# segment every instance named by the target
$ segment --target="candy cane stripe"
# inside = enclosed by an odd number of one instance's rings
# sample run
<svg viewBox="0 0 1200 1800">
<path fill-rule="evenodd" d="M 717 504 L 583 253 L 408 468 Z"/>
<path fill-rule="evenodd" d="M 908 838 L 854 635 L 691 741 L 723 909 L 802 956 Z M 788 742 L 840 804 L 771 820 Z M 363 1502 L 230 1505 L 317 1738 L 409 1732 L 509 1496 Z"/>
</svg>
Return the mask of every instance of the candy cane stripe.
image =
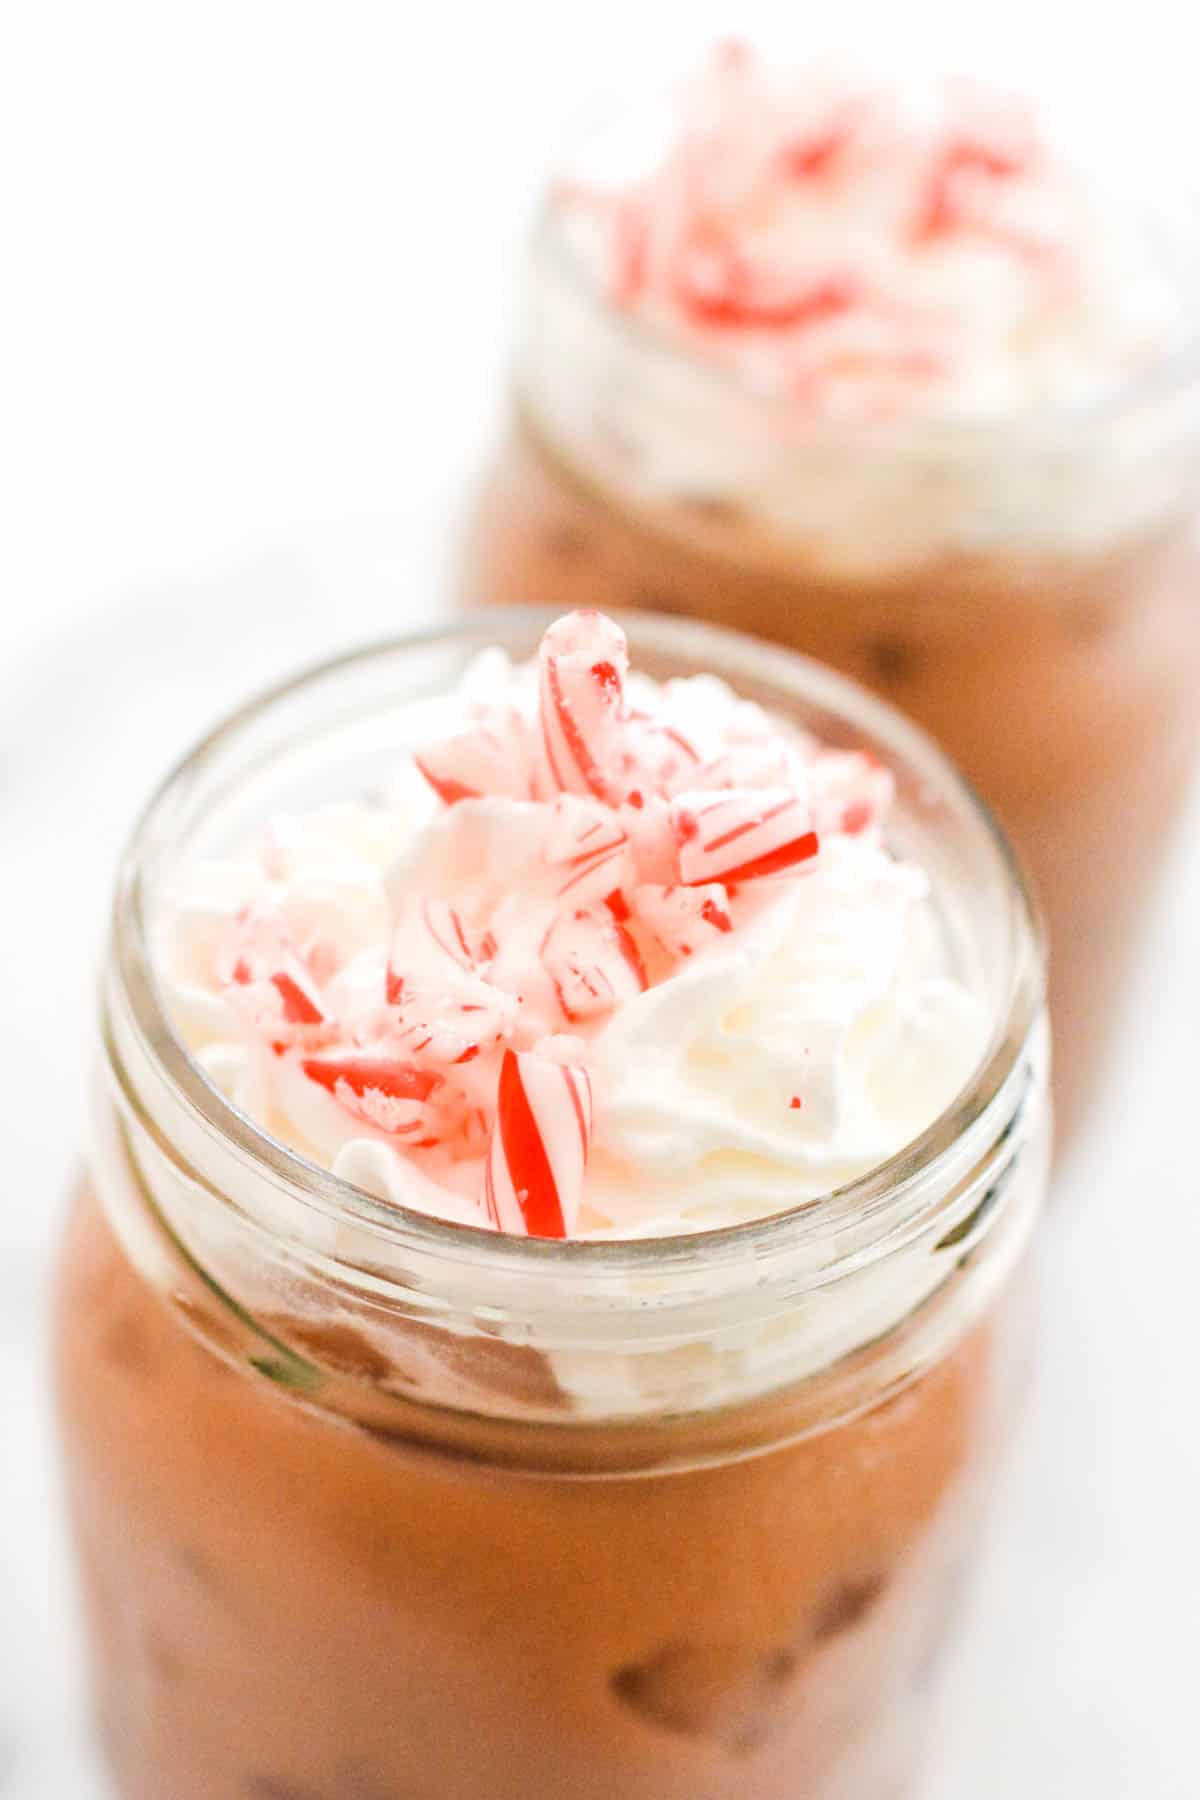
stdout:
<svg viewBox="0 0 1200 1800">
<path fill-rule="evenodd" d="M 794 797 L 790 795 L 758 817 L 751 817 L 708 842 L 702 847 L 707 854 L 723 848 L 750 832 L 768 824 L 795 805 Z"/>
<path fill-rule="evenodd" d="M 529 1235 L 559 1237 L 566 1235 L 563 1210 L 554 1175 L 522 1078 L 522 1064 L 528 1060 L 509 1050 L 502 1064 L 498 1098 L 498 1133 L 506 1170 Z"/>
<path fill-rule="evenodd" d="M 674 886 L 642 885 L 633 892 L 634 907 L 639 921 L 669 955 L 688 957 L 722 935 L 733 931 L 727 891 L 722 883 L 693 886 Z"/>
<path fill-rule="evenodd" d="M 563 694 L 559 671 L 554 661 L 548 661 L 546 669 L 547 684 L 552 698 L 555 719 L 569 755 L 583 783 L 584 791 L 601 798 L 606 793 L 606 784 L 572 715 L 570 707 Z"/>
<path fill-rule="evenodd" d="M 548 720 L 543 712 L 542 723 L 542 739 L 548 765 L 555 787 L 566 791 L 570 784 L 561 771 L 555 754 L 553 737 Z"/>
<path fill-rule="evenodd" d="M 468 785 L 456 776 L 437 774 L 427 759 L 417 754 L 414 758 L 414 765 L 445 805 L 452 806 L 463 800 L 479 797 L 481 790 Z"/>
<path fill-rule="evenodd" d="M 570 1068 L 564 1068 L 567 1088 L 570 1096 L 579 1133 L 582 1154 L 586 1160 L 590 1143 L 590 1107 L 591 1089 L 590 1078 L 584 1070 L 578 1072 Z M 582 1086 L 586 1092 L 587 1102 L 586 1110 L 580 1090 Z"/>
<path fill-rule="evenodd" d="M 553 790 L 602 799 L 608 797 L 625 725 L 623 682 L 628 656 L 623 632 L 612 622 L 595 611 L 579 611 L 557 622 L 545 633 L 540 652 L 539 695 L 540 724 L 546 767 Z"/>
<path fill-rule="evenodd" d="M 624 842 L 620 844 L 603 848 L 595 852 L 590 856 L 577 859 L 577 865 L 571 874 L 566 877 L 558 889 L 558 897 L 564 897 L 581 884 L 590 880 L 598 871 L 623 854 Z"/>
<path fill-rule="evenodd" d="M 572 1024 L 594 1016 L 647 989 L 648 975 L 635 939 L 611 907 L 603 902 L 569 916 L 560 916 L 550 927 L 540 949 L 541 960 L 554 987 L 565 1019 Z"/>
<path fill-rule="evenodd" d="M 820 849 L 817 832 L 810 830 L 799 837 L 759 857 L 725 871 L 723 879 L 727 884 L 779 874 L 815 857 Z"/>
<path fill-rule="evenodd" d="M 304 1059 L 300 1064 L 306 1076 L 331 1092 L 342 1082 L 359 1098 L 368 1091 L 378 1092 L 387 1098 L 424 1101 L 442 1084 L 442 1078 L 434 1072 L 380 1058 L 347 1055 Z"/>
<path fill-rule="evenodd" d="M 323 1022 L 325 1016 L 317 1003 L 309 996 L 292 976 L 283 972 L 277 972 L 268 979 L 280 995 L 283 1005 L 283 1015 L 286 1022 L 301 1024 L 318 1024 Z"/>
<path fill-rule="evenodd" d="M 460 916 L 454 909 L 444 902 L 422 901 L 421 906 L 421 917 L 430 937 L 435 945 L 463 968 L 469 968 L 473 961 L 471 951 L 466 939 Z"/>
<path fill-rule="evenodd" d="M 820 844 L 805 802 L 795 791 L 775 790 L 729 790 L 714 799 L 702 794 L 680 794 L 672 804 L 671 817 L 678 849 L 681 882 L 691 886 L 743 881 L 781 873 L 816 856 Z"/>
<path fill-rule="evenodd" d="M 533 1054 L 508 1050 L 504 1054 L 498 1086 L 497 1106 L 484 1185 L 484 1207 L 501 1228 L 549 1238 L 565 1238 L 577 1220 L 591 1131 L 591 1088 L 586 1071 Z"/>
<path fill-rule="evenodd" d="M 502 1219 L 496 1190 L 493 1164 L 494 1160 L 490 1155 L 485 1167 L 484 1204 L 488 1218 L 497 1230 L 505 1229 L 505 1223 Z M 518 1226 L 508 1228 L 523 1232 L 523 1219 Z"/>
<path fill-rule="evenodd" d="M 447 807 L 488 794 L 502 794 L 514 798 L 528 798 L 532 791 L 532 750 L 526 722 L 515 709 L 496 709 L 489 723 L 480 724 L 434 746 L 428 746 L 413 755 L 414 766 Z"/>
</svg>

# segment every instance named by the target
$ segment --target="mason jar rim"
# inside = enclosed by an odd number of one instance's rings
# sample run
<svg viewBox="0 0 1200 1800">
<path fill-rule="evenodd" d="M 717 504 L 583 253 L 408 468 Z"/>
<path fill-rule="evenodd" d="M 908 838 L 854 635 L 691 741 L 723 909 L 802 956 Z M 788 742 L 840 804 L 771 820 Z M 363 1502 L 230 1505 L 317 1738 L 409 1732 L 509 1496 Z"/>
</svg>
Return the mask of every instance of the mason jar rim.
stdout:
<svg viewBox="0 0 1200 1800">
<path fill-rule="evenodd" d="M 879 738 L 943 792 L 958 797 L 992 851 L 1012 899 L 1011 966 L 1007 972 L 1007 1005 L 976 1068 L 953 1100 L 913 1141 L 862 1176 L 821 1196 L 760 1218 L 712 1229 L 645 1238 L 549 1239 L 522 1237 L 447 1221 L 370 1195 L 271 1136 L 218 1091 L 175 1033 L 159 988 L 148 931 L 147 865 L 173 841 L 199 783 L 276 710 L 357 672 L 431 650 L 533 649 L 556 609 L 515 607 L 471 614 L 343 653 L 290 677 L 238 707 L 178 761 L 153 793 L 134 828 L 118 869 L 111 919 L 111 980 L 102 995 L 104 1033 L 112 1056 L 114 999 L 150 1067 L 195 1128 L 216 1139 L 253 1175 L 332 1222 L 359 1225 L 375 1237 L 463 1269 L 475 1263 L 495 1277 L 552 1274 L 568 1290 L 694 1270 L 698 1257 L 710 1268 L 752 1264 L 825 1241 L 836 1250 L 828 1269 L 842 1274 L 926 1229 L 946 1192 L 950 1168 L 972 1169 L 1009 1129 L 1025 1097 L 1030 1048 L 1042 1028 L 1045 969 L 1044 928 L 1020 862 L 989 809 L 931 739 L 895 709 L 814 660 L 721 627 L 650 613 L 613 611 L 634 651 L 652 653 L 775 695 L 782 710 L 788 699 L 821 706 Z M 839 1235 L 855 1227 L 853 1248 L 836 1253 Z"/>
</svg>

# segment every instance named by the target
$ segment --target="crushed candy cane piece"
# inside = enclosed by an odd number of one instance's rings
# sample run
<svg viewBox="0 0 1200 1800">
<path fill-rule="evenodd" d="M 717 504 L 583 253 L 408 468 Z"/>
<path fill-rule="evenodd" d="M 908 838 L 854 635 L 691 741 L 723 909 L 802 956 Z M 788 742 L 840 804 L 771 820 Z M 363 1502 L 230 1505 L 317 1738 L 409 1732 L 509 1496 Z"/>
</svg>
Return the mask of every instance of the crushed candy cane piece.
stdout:
<svg viewBox="0 0 1200 1800">
<path fill-rule="evenodd" d="M 555 896 L 579 907 L 603 900 L 629 883 L 633 868 L 628 835 L 617 812 L 591 798 L 562 793 L 556 800 L 542 856 L 556 873 Z"/>
<path fill-rule="evenodd" d="M 840 832 L 856 835 L 879 825 L 894 801 L 895 779 L 891 772 L 865 752 L 822 750 L 809 764 L 809 788 L 814 827 L 819 835 Z"/>
<path fill-rule="evenodd" d="M 1113 231 L 1073 158 L 1055 149 L 1027 100 L 963 81 L 883 82 L 848 67 L 781 68 L 742 45 L 736 58 L 719 45 L 693 80 L 683 84 L 658 158 L 608 187 L 591 178 L 560 181 L 552 197 L 566 242 L 612 302 L 711 361 L 730 366 L 758 392 L 770 387 L 800 414 L 872 421 L 928 406 L 955 414 L 956 389 L 988 392 L 1003 379 L 1019 394 L 1024 363 L 1038 369 L 1047 354 L 1061 361 L 1068 401 L 1091 372 L 1097 315 L 1112 321 L 1117 361 L 1096 371 L 1101 382 L 1123 371 L 1146 329 L 1135 307 L 1118 314 L 1111 305 Z M 975 297 L 995 292 L 1005 303 L 980 306 Z"/>
<path fill-rule="evenodd" d="M 577 1222 L 592 1133 L 592 1089 L 588 1069 L 509 1050 L 505 1053 L 499 1079 L 495 1118 L 485 1173 L 484 1202 L 489 1217 L 498 1230 L 559 1239 L 569 1235 Z"/>
<path fill-rule="evenodd" d="M 672 803 L 671 814 L 679 851 L 680 879 L 687 885 L 698 885 L 718 881 L 728 884 L 784 873 L 816 857 L 819 845 L 805 798 L 788 789 L 731 790 L 714 796 L 702 793 L 681 795 Z"/>
<path fill-rule="evenodd" d="M 723 884 L 713 883 L 699 886 L 668 886 L 644 885 L 635 890 L 634 905 L 637 917 L 664 951 L 672 956 L 689 957 L 734 929 L 728 894 Z"/>
<path fill-rule="evenodd" d="M 427 1104 L 442 1085 L 442 1076 L 405 1063 L 365 1054 L 334 1054 L 303 1059 L 300 1067 L 309 1079 L 324 1088 L 348 1110 L 380 1130 L 396 1137 L 420 1137 L 431 1129 Z"/>
<path fill-rule="evenodd" d="M 628 670 L 628 651 L 624 632 L 604 615 L 593 611 L 579 611 L 559 621 L 546 632 L 540 651 L 539 716 L 545 767 L 551 793 L 560 791 L 606 798 L 611 794 L 611 761 L 622 724 L 625 676 Z"/>
<path fill-rule="evenodd" d="M 513 708 L 497 709 L 471 729 L 433 746 L 425 747 L 414 755 L 414 765 L 447 806 L 488 793 L 523 799 L 533 798 L 533 753 L 529 729 L 522 715 Z"/>
<path fill-rule="evenodd" d="M 601 906 L 558 917 L 551 927 L 542 946 L 541 955 L 565 1018 L 573 1024 L 609 1012 L 648 987 L 647 973 L 636 943 L 625 924 L 616 917 L 611 907 Z"/>
</svg>

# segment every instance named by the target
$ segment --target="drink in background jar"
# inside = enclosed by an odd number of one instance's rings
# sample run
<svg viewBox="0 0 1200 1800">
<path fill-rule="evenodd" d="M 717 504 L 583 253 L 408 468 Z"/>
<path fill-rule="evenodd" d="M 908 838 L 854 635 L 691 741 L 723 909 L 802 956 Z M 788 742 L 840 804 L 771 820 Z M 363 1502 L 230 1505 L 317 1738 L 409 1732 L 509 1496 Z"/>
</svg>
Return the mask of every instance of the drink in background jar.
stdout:
<svg viewBox="0 0 1200 1800">
<path fill-rule="evenodd" d="M 1195 523 L 1200 438 L 1194 206 L 1126 134 L 1097 146 L 1063 117 L 958 81 L 918 88 L 814 67 L 793 76 L 726 45 L 678 101 L 633 111 L 594 138 L 548 193 L 528 256 L 515 360 L 511 434 L 481 493 L 467 540 L 462 586 L 465 599 L 627 607 L 692 614 L 798 647 L 873 687 L 932 731 L 999 813 L 1031 868 L 1049 921 L 1059 1137 L 1069 1139 L 1096 1088 L 1143 916 L 1191 778 L 1199 723 L 1200 623 Z"/>
</svg>

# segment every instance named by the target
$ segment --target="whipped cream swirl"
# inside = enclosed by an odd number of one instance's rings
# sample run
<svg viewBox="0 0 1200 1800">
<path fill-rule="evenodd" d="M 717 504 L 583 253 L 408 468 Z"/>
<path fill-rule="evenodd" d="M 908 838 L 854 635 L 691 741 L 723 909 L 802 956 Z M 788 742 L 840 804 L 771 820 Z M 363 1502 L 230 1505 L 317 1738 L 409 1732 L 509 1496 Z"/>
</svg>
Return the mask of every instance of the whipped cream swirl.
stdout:
<svg viewBox="0 0 1200 1800">
<path fill-rule="evenodd" d="M 446 740 L 419 748 L 383 800 L 349 800 L 276 821 L 243 855 L 183 866 L 162 896 L 155 930 L 157 963 L 175 1027 L 211 1080 L 266 1131 L 379 1198 L 461 1223 L 554 1236 L 648 1236 L 693 1231 L 766 1215 L 820 1195 L 868 1171 L 921 1132 L 970 1077 L 988 1035 L 984 1007 L 950 969 L 924 871 L 891 855 L 884 840 L 892 778 L 867 754 L 828 748 L 780 724 L 709 676 L 656 684 L 630 675 L 623 633 L 599 614 L 574 614 L 548 631 L 536 667 L 513 668 L 498 652 L 481 659 L 451 704 L 457 727 Z"/>
</svg>

